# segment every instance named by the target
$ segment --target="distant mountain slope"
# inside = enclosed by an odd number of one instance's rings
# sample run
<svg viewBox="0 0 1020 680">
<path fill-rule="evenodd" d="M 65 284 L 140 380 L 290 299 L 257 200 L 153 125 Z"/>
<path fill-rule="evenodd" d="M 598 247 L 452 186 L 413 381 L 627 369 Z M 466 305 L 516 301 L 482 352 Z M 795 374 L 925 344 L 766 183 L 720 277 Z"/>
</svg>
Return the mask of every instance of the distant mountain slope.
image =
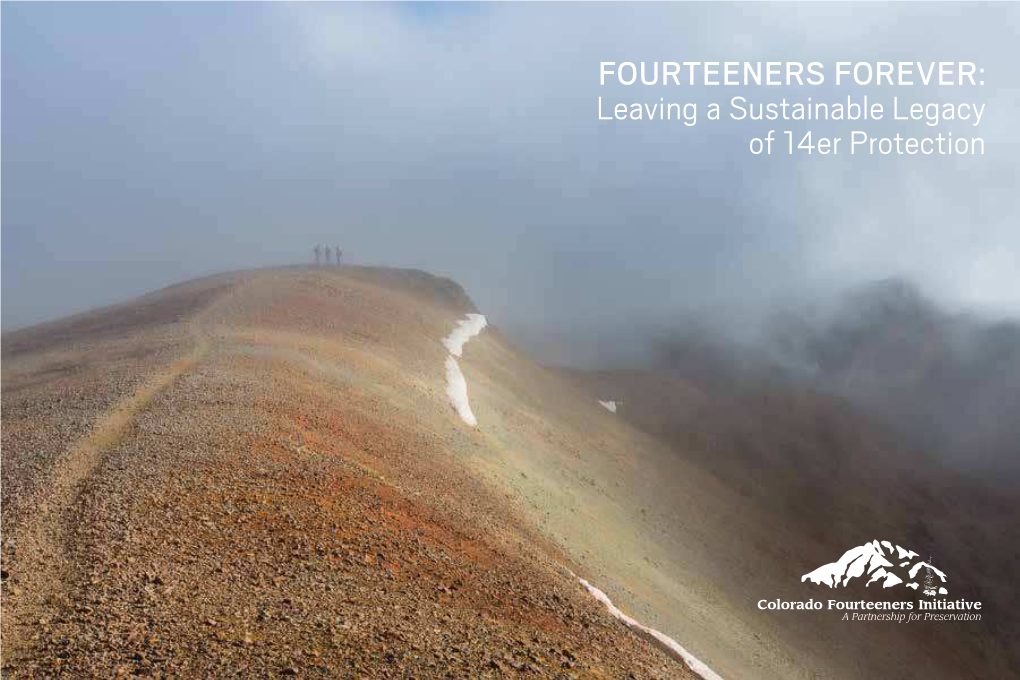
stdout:
<svg viewBox="0 0 1020 680">
<path fill-rule="evenodd" d="M 955 467 L 989 474 L 993 478 L 1001 470 L 1020 473 L 1020 419 L 1016 406 L 1020 403 L 1020 322 L 990 323 L 942 311 L 907 282 L 893 278 L 849 292 L 834 311 L 821 315 L 786 312 L 773 319 L 769 328 L 772 348 L 781 360 L 810 374 L 817 385 L 849 398 L 861 409 L 878 417 L 922 447 L 942 454 Z"/>
<path fill-rule="evenodd" d="M 952 596 L 997 603 L 995 615 L 967 627 L 905 627 L 888 631 L 897 641 L 865 642 L 869 628 L 831 630 L 825 617 L 761 615 L 749 610 L 746 617 L 761 629 L 779 625 L 778 639 L 793 647 L 792 640 L 823 639 L 821 646 L 846 650 L 849 640 L 859 635 L 857 652 L 869 658 L 869 669 L 859 668 L 850 677 L 916 677 L 925 661 L 910 660 L 911 672 L 880 656 L 886 650 L 917 650 L 929 661 L 922 674 L 966 677 L 969 662 L 983 668 L 995 659 L 996 668 L 977 675 L 1006 675 L 1020 660 L 1020 648 L 1015 644 L 1020 628 L 1020 591 L 1011 575 L 1020 571 L 1020 555 L 1012 548 L 1020 538 L 1020 527 L 1015 520 L 1016 492 L 1001 483 L 985 482 L 946 468 L 935 453 L 925 451 L 897 434 L 885 421 L 862 412 L 851 401 L 784 373 L 726 361 L 728 349 L 689 343 L 674 350 L 659 370 L 564 371 L 593 401 L 616 401 L 615 418 L 658 439 L 679 458 L 706 472 L 743 502 L 730 502 L 756 518 L 758 535 L 745 535 L 738 525 L 719 529 L 713 536 L 715 554 L 725 555 L 724 543 L 734 539 L 745 546 L 742 570 L 722 559 L 715 566 L 717 580 L 726 583 L 730 597 L 744 591 L 796 601 L 818 596 L 810 581 L 836 583 L 847 589 L 846 599 L 914 599 L 923 594 L 906 584 L 920 582 L 908 572 L 922 562 L 909 558 L 898 560 L 897 544 L 933 556 L 940 571 L 953 577 Z M 888 548 L 871 540 L 877 534 L 895 539 Z M 861 573 L 843 583 L 850 568 Z M 812 629 L 801 627 L 810 618 Z"/>
</svg>

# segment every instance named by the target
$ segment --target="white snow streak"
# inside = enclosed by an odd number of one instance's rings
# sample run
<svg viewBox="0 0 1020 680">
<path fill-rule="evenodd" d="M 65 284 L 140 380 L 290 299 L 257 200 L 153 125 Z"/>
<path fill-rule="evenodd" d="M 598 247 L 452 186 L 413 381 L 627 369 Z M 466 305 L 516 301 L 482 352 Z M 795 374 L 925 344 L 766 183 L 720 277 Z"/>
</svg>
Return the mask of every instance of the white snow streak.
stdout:
<svg viewBox="0 0 1020 680">
<path fill-rule="evenodd" d="M 472 411 L 468 400 L 466 380 L 455 357 L 460 357 L 465 343 L 473 337 L 479 334 L 487 325 L 487 320 L 483 314 L 472 313 L 465 316 L 442 342 L 450 354 L 445 361 L 448 398 L 455 409 L 465 423 L 473 427 L 477 427 L 477 420 Z"/>
<path fill-rule="evenodd" d="M 653 637 L 680 656 L 691 670 L 706 680 L 722 680 L 722 678 L 671 638 L 659 631 L 646 627 L 624 613 L 614 605 L 605 593 L 582 578 L 578 578 L 582 585 L 597 599 L 605 605 L 610 614 L 628 626 L 639 630 Z"/>
<path fill-rule="evenodd" d="M 472 411 L 468 400 L 466 380 L 456 359 L 452 356 L 447 356 L 446 363 L 447 393 L 451 403 L 464 422 L 473 427 L 477 426 L 477 420 Z"/>
<path fill-rule="evenodd" d="M 442 342 L 450 354 L 446 360 L 447 394 L 456 411 L 467 424 L 473 427 L 477 426 L 477 420 L 472 411 L 468 400 L 466 380 L 455 357 L 461 357 L 464 344 L 473 337 L 479 334 L 487 325 L 487 320 L 483 314 L 472 313 L 465 316 Z M 605 593 L 583 579 L 579 578 L 580 583 L 597 599 L 605 605 L 610 613 L 629 627 L 639 630 L 651 636 L 681 657 L 691 670 L 706 680 L 722 680 L 722 678 L 671 638 L 656 630 L 646 627 L 625 614 L 614 605 Z M 617 402 L 599 400 L 600 404 L 612 413 L 617 412 Z"/>
<path fill-rule="evenodd" d="M 477 426 L 477 420 L 472 411 L 468 400 L 466 380 L 455 357 L 461 357 L 464 344 L 473 337 L 479 334 L 488 324 L 484 314 L 471 313 L 466 315 L 442 342 L 450 354 L 446 360 L 447 394 L 456 411 L 467 424 L 473 427 Z M 611 615 L 620 620 L 628 626 L 639 630 L 651 636 L 680 656 L 691 670 L 706 680 L 723 680 L 720 676 L 691 654 L 674 640 L 659 631 L 644 626 L 618 609 L 604 592 L 579 577 L 580 583 L 597 599 L 606 606 Z M 616 413 L 618 404 L 614 401 L 606 401 L 599 400 L 600 404 L 612 413 Z"/>
<path fill-rule="evenodd" d="M 468 313 L 465 318 L 459 321 L 453 331 L 442 341 L 449 353 L 457 357 L 462 356 L 462 352 L 463 346 L 468 340 L 477 335 L 486 327 L 487 321 L 485 315 L 474 313 Z"/>
</svg>

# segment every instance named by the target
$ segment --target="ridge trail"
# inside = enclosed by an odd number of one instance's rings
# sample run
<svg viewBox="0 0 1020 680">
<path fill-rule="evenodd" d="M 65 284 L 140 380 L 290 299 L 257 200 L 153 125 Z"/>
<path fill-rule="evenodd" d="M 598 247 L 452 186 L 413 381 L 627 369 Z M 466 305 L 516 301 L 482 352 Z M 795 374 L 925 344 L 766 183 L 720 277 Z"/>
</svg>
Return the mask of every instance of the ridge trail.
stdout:
<svg viewBox="0 0 1020 680">
<path fill-rule="evenodd" d="M 4 567 L 17 572 L 20 580 L 17 588 L 5 589 L 2 625 L 4 665 L 24 648 L 27 634 L 40 616 L 44 616 L 53 599 L 73 570 L 68 554 L 67 543 L 73 519 L 74 508 L 83 486 L 103 460 L 104 453 L 122 439 L 136 416 L 179 377 L 193 369 L 209 351 L 210 340 L 202 324 L 211 312 L 236 292 L 236 285 L 193 316 L 186 325 L 194 345 L 187 354 L 149 377 L 132 393 L 122 398 L 97 419 L 90 432 L 71 447 L 55 465 L 47 484 L 45 497 L 41 498 L 31 519 L 13 533 L 17 553 L 12 565 Z"/>
</svg>

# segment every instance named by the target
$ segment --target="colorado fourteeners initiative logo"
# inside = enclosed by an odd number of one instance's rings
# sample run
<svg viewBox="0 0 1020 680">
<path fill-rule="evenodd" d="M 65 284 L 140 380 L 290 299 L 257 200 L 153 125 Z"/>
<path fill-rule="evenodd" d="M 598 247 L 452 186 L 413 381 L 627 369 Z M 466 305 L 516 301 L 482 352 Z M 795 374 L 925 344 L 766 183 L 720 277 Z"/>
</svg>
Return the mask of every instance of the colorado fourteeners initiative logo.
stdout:
<svg viewBox="0 0 1020 680">
<path fill-rule="evenodd" d="M 836 599 L 796 601 L 777 599 L 758 600 L 757 607 L 763 610 L 833 610 L 843 613 L 842 619 L 849 621 L 972 621 L 981 620 L 982 603 L 978 601 L 950 600 L 946 596 L 946 574 L 932 565 L 931 557 L 923 561 L 918 553 L 887 541 L 876 540 L 846 551 L 839 560 L 824 565 L 802 576 L 801 582 L 808 581 L 834 589 L 848 589 L 863 583 L 866 588 L 876 583 L 876 589 L 911 589 L 923 596 L 916 600 L 911 598 L 895 601 L 885 598 L 874 600 L 857 599 L 849 600 Z"/>
<path fill-rule="evenodd" d="M 908 588 L 921 591 L 924 595 L 933 597 L 947 594 L 947 589 L 941 585 L 947 581 L 945 573 L 932 566 L 930 558 L 926 561 L 913 559 L 919 556 L 917 552 L 883 541 L 878 540 L 847 550 L 838 561 L 824 565 L 801 577 L 802 582 L 809 580 L 817 584 L 823 584 L 832 588 L 847 587 L 852 579 L 870 577 L 864 585 L 869 586 L 877 581 L 884 589 L 904 584 Z M 923 568 L 924 573 L 920 584 L 917 580 Z M 941 581 L 935 581 L 936 575 Z"/>
</svg>

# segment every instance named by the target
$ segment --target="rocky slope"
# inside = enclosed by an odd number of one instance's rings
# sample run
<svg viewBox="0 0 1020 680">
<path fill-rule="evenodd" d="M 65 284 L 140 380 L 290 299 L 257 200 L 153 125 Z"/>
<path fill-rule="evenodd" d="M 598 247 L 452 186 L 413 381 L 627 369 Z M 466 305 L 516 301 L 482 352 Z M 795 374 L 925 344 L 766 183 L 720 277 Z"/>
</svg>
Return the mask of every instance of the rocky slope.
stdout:
<svg viewBox="0 0 1020 680">
<path fill-rule="evenodd" d="M 1010 498 L 969 487 L 951 475 L 917 476 L 923 458 L 838 399 L 733 373 L 724 380 L 622 371 L 580 375 L 538 365 L 507 342 L 496 325 L 480 329 L 455 358 L 475 423 L 467 422 L 450 404 L 445 339 L 475 307 L 457 284 L 419 272 L 381 269 L 296 267 L 227 274 L 175 286 L 126 305 L 3 336 L 3 666 L 10 677 L 65 675 L 479 677 L 693 677 L 657 633 L 674 640 L 723 678 L 1008 677 L 1016 666 L 1014 602 L 1017 530 Z M 953 577 L 954 595 L 998 603 L 979 627 L 846 627 L 827 612 L 768 613 L 755 605 L 761 598 L 808 599 L 817 587 L 799 579 L 855 544 L 902 535 L 901 545 L 938 548 L 935 561 Z M 625 626 L 578 579 L 598 588 L 638 626 Z M 877 589 L 851 583 L 847 595 L 870 596 Z"/>
<path fill-rule="evenodd" d="M 441 339 L 471 304 L 457 285 L 417 272 L 347 268 L 336 270 L 295 268 L 223 275 L 160 291 L 136 302 L 3 337 L 3 669 L 5 677 L 223 676 L 378 677 L 692 677 L 682 663 L 618 623 L 566 570 L 583 572 L 465 463 L 464 455 L 482 444 L 447 406 L 443 386 Z"/>
</svg>

